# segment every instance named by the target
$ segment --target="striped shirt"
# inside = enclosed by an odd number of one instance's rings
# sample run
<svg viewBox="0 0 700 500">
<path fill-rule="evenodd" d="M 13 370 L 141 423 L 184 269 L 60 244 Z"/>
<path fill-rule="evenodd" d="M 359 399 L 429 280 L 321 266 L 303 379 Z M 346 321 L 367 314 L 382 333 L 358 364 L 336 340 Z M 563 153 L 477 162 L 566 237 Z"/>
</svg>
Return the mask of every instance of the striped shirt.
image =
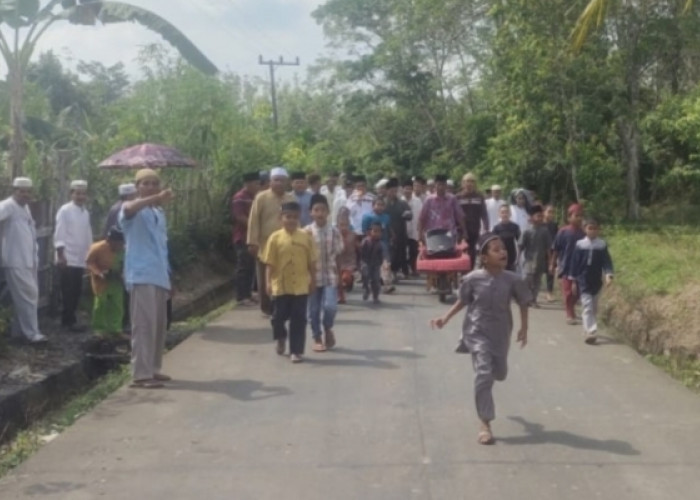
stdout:
<svg viewBox="0 0 700 500">
<path fill-rule="evenodd" d="M 328 222 L 322 227 L 313 222 L 304 229 L 314 237 L 318 251 L 318 258 L 316 262 L 316 286 L 320 287 L 333 286 L 338 286 L 338 269 L 337 264 L 338 258 L 343 250 L 343 240 L 339 230 Z"/>
</svg>

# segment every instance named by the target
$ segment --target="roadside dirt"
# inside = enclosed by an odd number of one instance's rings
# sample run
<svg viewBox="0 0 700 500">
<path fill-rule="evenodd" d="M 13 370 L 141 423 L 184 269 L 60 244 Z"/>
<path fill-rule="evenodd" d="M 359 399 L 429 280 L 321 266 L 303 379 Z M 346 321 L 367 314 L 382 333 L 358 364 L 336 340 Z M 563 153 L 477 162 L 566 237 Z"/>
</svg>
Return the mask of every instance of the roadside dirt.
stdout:
<svg viewBox="0 0 700 500">
<path fill-rule="evenodd" d="M 700 359 L 700 307 L 697 299 L 700 295 L 700 284 L 692 283 L 686 285 L 679 293 L 663 296 L 646 297 L 633 301 L 626 298 L 619 290 L 614 287 L 607 291 L 602 306 L 602 319 L 627 338 L 640 352 L 654 354 L 663 354 L 682 359 Z"/>
</svg>

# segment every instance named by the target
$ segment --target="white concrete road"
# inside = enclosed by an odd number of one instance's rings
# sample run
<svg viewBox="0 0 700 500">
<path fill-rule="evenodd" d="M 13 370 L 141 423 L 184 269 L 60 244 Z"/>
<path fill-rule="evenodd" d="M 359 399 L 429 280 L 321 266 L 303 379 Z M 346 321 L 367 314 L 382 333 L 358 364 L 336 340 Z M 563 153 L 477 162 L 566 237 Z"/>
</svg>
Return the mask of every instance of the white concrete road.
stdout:
<svg viewBox="0 0 700 500">
<path fill-rule="evenodd" d="M 381 308 L 364 307 L 354 294 L 338 315 L 338 349 L 324 354 L 308 353 L 306 364 L 296 365 L 274 354 L 269 325 L 255 310 L 234 309 L 167 355 L 165 370 L 176 379 L 167 389 L 156 391 L 120 390 L 0 482 L 0 499 L 142 499 L 329 500 L 487 499 L 491 500 L 700 499 L 700 399 L 624 346 L 612 341 L 593 347 L 585 346 L 577 327 L 566 326 L 560 310 L 533 310 L 528 348 L 511 350 L 509 379 L 495 387 L 498 418 L 494 425 L 497 444 L 489 448 L 476 444 L 477 425 L 472 398 L 470 357 L 453 353 L 461 318 L 441 332 L 429 330 L 428 320 L 445 308 L 415 283 L 402 286 Z"/>
</svg>

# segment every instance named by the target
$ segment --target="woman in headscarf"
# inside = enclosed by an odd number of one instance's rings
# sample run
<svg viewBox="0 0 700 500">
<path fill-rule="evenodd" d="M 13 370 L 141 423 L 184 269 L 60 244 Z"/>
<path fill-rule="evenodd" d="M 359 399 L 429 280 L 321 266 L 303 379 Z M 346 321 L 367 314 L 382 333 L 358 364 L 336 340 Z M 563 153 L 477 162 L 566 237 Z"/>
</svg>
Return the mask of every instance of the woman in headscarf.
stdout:
<svg viewBox="0 0 700 500">
<path fill-rule="evenodd" d="M 511 221 L 517 224 L 520 228 L 522 235 L 530 226 L 530 218 L 529 211 L 532 205 L 529 194 L 524 188 L 514 189 L 510 196 L 511 210 Z"/>
</svg>

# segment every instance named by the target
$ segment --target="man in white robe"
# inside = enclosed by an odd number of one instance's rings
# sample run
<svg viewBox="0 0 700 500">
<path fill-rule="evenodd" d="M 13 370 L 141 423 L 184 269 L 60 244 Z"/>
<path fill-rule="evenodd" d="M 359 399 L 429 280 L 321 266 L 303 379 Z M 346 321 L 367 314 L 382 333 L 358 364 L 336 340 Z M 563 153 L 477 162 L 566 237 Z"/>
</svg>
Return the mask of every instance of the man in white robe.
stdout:
<svg viewBox="0 0 700 500">
<path fill-rule="evenodd" d="M 493 185 L 491 188 L 491 197 L 485 201 L 489 224 L 489 229 L 492 230 L 500 221 L 499 211 L 502 205 L 507 204 L 507 202 L 501 198 L 502 190 L 501 185 Z"/>
<path fill-rule="evenodd" d="M 32 196 L 33 182 L 27 178 L 19 177 L 13 180 L 13 195 L 0 202 L 0 252 L 6 280 L 13 303 L 14 314 L 11 331 L 13 337 L 24 336 L 30 343 L 40 343 L 48 340 L 39 332 L 38 317 L 39 294 L 37 274 L 38 268 L 38 248 L 35 224 L 28 206 Z"/>
<path fill-rule="evenodd" d="M 87 181 L 77 180 L 71 183 L 70 187 L 71 201 L 62 206 L 57 212 L 54 239 L 54 247 L 56 251 L 56 264 L 59 268 L 60 273 L 62 304 L 62 314 L 61 323 L 63 327 L 75 332 L 85 330 L 77 322 L 76 313 L 82 292 L 83 277 L 85 273 L 86 258 L 93 241 L 93 237 L 89 212 L 86 207 L 87 197 Z"/>
</svg>

